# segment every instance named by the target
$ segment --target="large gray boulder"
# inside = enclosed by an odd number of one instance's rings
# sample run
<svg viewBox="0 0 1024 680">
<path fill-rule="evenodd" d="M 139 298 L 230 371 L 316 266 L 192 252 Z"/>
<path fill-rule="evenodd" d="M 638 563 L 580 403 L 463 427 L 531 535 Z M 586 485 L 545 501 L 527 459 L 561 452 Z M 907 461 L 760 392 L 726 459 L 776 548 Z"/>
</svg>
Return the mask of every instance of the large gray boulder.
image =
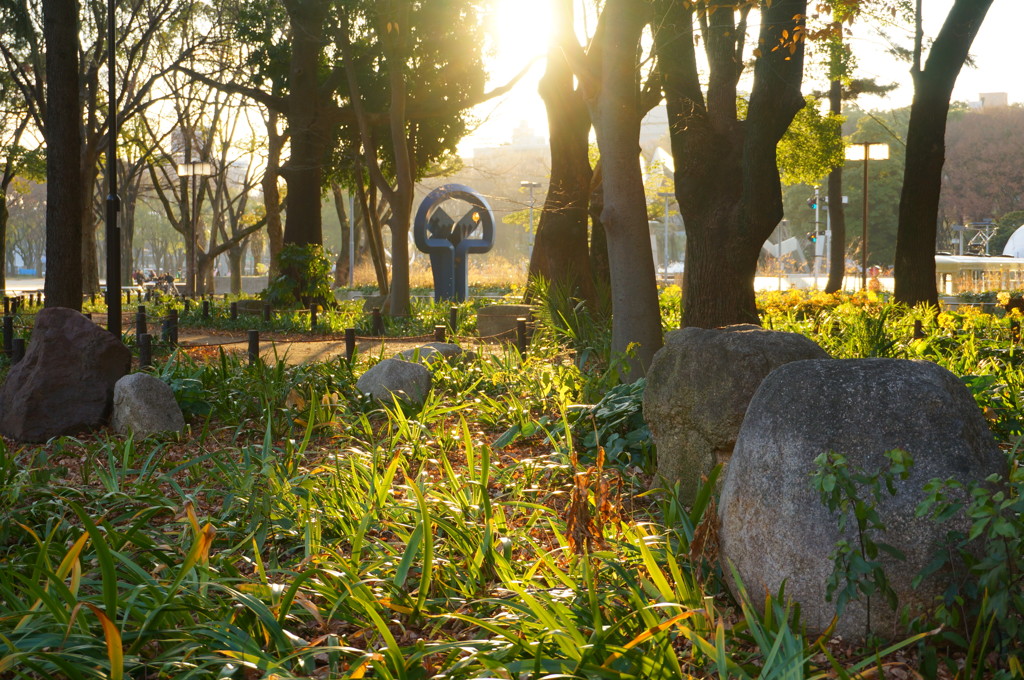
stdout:
<svg viewBox="0 0 1024 680">
<path fill-rule="evenodd" d="M 16 440 L 26 442 L 44 442 L 55 436 L 70 435 L 98 428 L 105 424 L 111 409 L 114 384 L 131 369 L 131 353 L 119 340 L 76 311 L 68 308 L 53 307 L 44 309 L 38 313 L 25 357 L 11 369 L 0 391 L 0 432 Z"/>
<path fill-rule="evenodd" d="M 492 338 L 510 340 L 514 340 L 516 336 L 518 318 L 526 318 L 528 323 L 533 321 L 532 309 L 531 305 L 506 304 L 483 306 L 477 311 L 477 330 L 480 338 Z"/>
<path fill-rule="evenodd" d="M 163 432 L 181 432 L 184 428 L 185 424 L 182 412 L 169 385 L 153 375 L 145 373 L 133 373 L 123 377 L 114 385 L 113 406 L 111 425 L 116 431 L 122 434 L 134 433 L 136 439 L 141 439 L 150 435 Z"/>
<path fill-rule="evenodd" d="M 356 387 L 361 393 L 366 394 L 383 403 L 390 403 L 397 399 L 416 404 L 422 404 L 431 388 L 432 378 L 430 371 L 421 364 L 393 358 L 383 360 L 366 371 L 357 381 Z"/>
<path fill-rule="evenodd" d="M 948 585 L 949 575 L 940 573 L 913 590 L 910 582 L 932 558 L 950 527 L 915 516 L 915 508 L 924 497 L 923 486 L 934 477 L 968 484 L 1005 469 L 1005 463 L 971 394 L 953 374 L 930 362 L 884 359 L 797 361 L 778 368 L 763 381 L 749 405 L 723 485 L 720 506 L 720 554 L 725 564 L 733 563 L 757 607 L 763 605 L 763 593 L 777 593 L 784 581 L 786 596 L 800 603 L 804 623 L 813 634 L 826 629 L 837 609 L 826 598 L 827 581 L 833 570 L 832 552 L 842 537 L 857 545 L 856 522 L 850 516 L 846 533 L 840 535 L 837 518 L 822 504 L 811 480 L 815 457 L 830 451 L 846 456 L 850 467 L 875 473 L 888 465 L 884 454 L 895 449 L 907 451 L 915 460 L 907 480 L 897 482 L 895 496 L 884 493 L 876 508 L 887 531 L 872 540 L 895 546 L 907 556 L 904 562 L 882 553 L 885 570 L 902 606 L 917 612 L 929 607 Z M 835 632 L 849 639 L 861 639 L 868 631 L 885 639 L 901 635 L 897 615 L 877 596 L 870 602 L 870 627 L 864 602 L 849 602 Z"/>
<path fill-rule="evenodd" d="M 644 417 L 652 433 L 657 449 L 658 467 L 654 485 L 670 488 L 678 482 L 683 502 L 692 502 L 702 476 L 708 474 L 717 463 L 728 463 L 750 399 L 761 382 L 772 370 L 789 362 L 807 359 L 824 359 L 829 356 L 816 343 L 799 334 L 771 331 L 752 325 L 737 325 L 719 329 L 684 328 L 667 333 L 664 347 L 657 352 L 648 373 L 644 399 Z"/>
</svg>

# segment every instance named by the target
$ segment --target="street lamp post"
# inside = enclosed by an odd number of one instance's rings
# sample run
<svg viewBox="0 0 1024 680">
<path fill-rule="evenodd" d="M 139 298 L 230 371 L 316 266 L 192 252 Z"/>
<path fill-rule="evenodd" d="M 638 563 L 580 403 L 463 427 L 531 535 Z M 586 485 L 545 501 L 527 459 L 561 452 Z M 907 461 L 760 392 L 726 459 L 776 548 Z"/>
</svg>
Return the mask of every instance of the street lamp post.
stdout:
<svg viewBox="0 0 1024 680">
<path fill-rule="evenodd" d="M 540 188 L 542 184 L 532 181 L 524 180 L 520 182 L 521 188 L 528 189 L 530 198 L 529 211 L 529 245 L 530 255 L 531 259 L 534 241 L 534 209 L 535 203 L 534 194 L 534 190 Z"/>
<path fill-rule="evenodd" d="M 868 234 L 868 166 L 870 160 L 887 160 L 889 156 L 889 147 L 887 143 L 858 142 L 846 147 L 845 158 L 849 160 L 859 160 L 864 162 L 863 173 L 863 207 L 862 230 L 862 289 L 867 290 L 867 256 Z"/>
<path fill-rule="evenodd" d="M 179 177 L 191 177 L 192 193 L 192 207 L 190 211 L 190 232 L 188 244 L 186 282 L 186 294 L 192 297 L 196 296 L 198 276 L 196 269 L 196 253 L 198 245 L 197 238 L 197 220 L 198 204 L 196 188 L 196 177 L 208 177 L 213 174 L 212 163 L 191 161 L 177 165 L 177 172 Z"/>
</svg>

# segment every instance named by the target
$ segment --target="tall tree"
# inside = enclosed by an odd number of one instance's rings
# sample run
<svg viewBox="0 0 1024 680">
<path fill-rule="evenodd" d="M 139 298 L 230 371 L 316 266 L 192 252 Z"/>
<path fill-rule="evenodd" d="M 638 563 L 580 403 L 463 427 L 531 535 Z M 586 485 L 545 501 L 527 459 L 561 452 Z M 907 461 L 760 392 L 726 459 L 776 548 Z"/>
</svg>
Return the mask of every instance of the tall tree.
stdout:
<svg viewBox="0 0 1024 680">
<path fill-rule="evenodd" d="M 993 0 L 955 0 L 940 31 L 930 49 L 923 70 L 921 66 L 922 51 L 921 0 L 917 0 L 917 25 L 912 73 L 914 90 L 907 140 L 903 187 L 900 201 L 899 220 L 895 261 L 895 299 L 909 305 L 925 303 L 937 306 L 938 298 L 936 283 L 934 253 L 938 221 L 938 211 L 945 152 L 945 133 L 952 90 L 972 44 Z"/>
<path fill-rule="evenodd" d="M 180 26 L 178 19 L 196 3 L 177 0 L 133 0 L 118 4 L 120 31 L 116 33 L 115 46 L 118 56 L 118 81 L 121 85 L 113 105 L 107 101 L 108 92 L 104 86 L 107 48 L 106 4 L 92 1 L 79 8 L 76 2 L 77 15 L 66 19 L 75 22 L 80 56 L 76 61 L 79 71 L 76 77 L 79 90 L 80 147 L 75 156 L 80 166 L 77 189 L 80 194 L 82 227 L 77 232 L 83 240 L 79 250 L 84 261 L 77 270 L 82 274 L 84 291 L 98 290 L 98 272 L 95 231 L 101 221 L 93 206 L 101 160 L 108 143 L 111 115 L 115 113 L 122 124 L 145 110 L 155 101 L 151 91 L 166 71 L 154 66 L 153 53 L 170 42 L 169 35 Z M 48 84 L 45 78 L 49 71 L 39 37 L 43 8 L 35 0 L 11 0 L 0 4 L 0 20 L 10 27 L 0 45 L 0 55 L 20 91 L 33 118 L 33 123 L 48 141 L 46 122 Z M 199 45 L 183 45 L 175 54 L 175 60 L 186 59 Z M 65 184 L 63 191 L 72 190 Z"/>
<path fill-rule="evenodd" d="M 775 147 L 804 103 L 800 90 L 803 70 L 805 0 L 746 1 L 720 0 L 704 3 L 699 13 L 694 3 L 658 0 L 655 39 L 667 102 L 672 149 L 676 164 L 676 194 L 686 226 L 687 238 L 683 310 L 684 324 L 705 327 L 758 322 L 753 283 L 761 246 L 782 218 L 781 186 Z M 756 5 L 760 7 L 760 27 L 754 56 L 753 85 L 744 116 L 737 106 L 738 83 L 744 68 L 744 47 L 749 12 Z M 709 71 L 706 97 L 695 46 L 703 43 Z M 694 22 L 700 25 L 700 40 L 694 31 Z"/>
<path fill-rule="evenodd" d="M 590 114 L 582 90 L 574 84 L 574 75 L 563 45 L 572 44 L 578 51 L 572 0 L 554 0 L 551 4 L 554 22 L 551 45 L 548 52 L 546 71 L 540 82 L 539 91 L 547 109 L 551 157 L 551 171 L 549 187 L 539 222 L 529 267 L 529 278 L 541 277 L 557 286 L 563 286 L 592 301 L 596 295 L 588 250 L 588 207 L 593 175 L 589 159 Z"/>
<path fill-rule="evenodd" d="M 601 222 L 606 236 L 612 299 L 612 350 L 627 357 L 628 365 L 624 379 L 631 380 L 642 377 L 662 343 L 656 276 L 650 242 L 645 193 L 638 150 L 641 120 L 646 112 L 640 74 L 641 37 L 651 18 L 651 4 L 646 0 L 608 0 L 604 6 L 590 48 L 585 56 L 575 54 L 575 68 L 587 100 L 601 156 L 602 192 Z"/>
<path fill-rule="evenodd" d="M 46 307 L 65 307 L 81 311 L 82 305 L 82 231 L 83 197 L 78 188 L 81 184 L 80 152 L 82 144 L 79 90 L 79 33 L 77 0 L 43 0 L 42 8 L 44 41 L 46 52 L 46 105 L 42 112 L 47 146 L 46 273 L 44 287 Z"/>
</svg>

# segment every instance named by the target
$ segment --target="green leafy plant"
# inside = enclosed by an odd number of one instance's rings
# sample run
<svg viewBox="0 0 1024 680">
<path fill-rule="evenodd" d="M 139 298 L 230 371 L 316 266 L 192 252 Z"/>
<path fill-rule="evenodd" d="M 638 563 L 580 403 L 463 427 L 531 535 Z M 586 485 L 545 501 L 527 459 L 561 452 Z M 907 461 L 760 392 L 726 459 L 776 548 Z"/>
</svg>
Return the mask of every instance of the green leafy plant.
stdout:
<svg viewBox="0 0 1024 680">
<path fill-rule="evenodd" d="M 286 244 L 278 255 L 279 268 L 282 273 L 273 280 L 262 294 L 262 298 L 277 308 L 293 308 L 299 306 L 305 307 L 314 303 L 324 305 L 333 304 L 332 279 L 332 260 L 320 244 Z"/>
<path fill-rule="evenodd" d="M 896 450 L 885 453 L 889 465 L 877 471 L 870 471 L 850 465 L 846 456 L 833 452 L 822 453 L 815 460 L 815 470 L 812 474 L 812 485 L 818 492 L 823 505 L 836 515 L 840 533 L 844 533 L 850 526 L 854 541 L 844 538 L 838 541 L 831 556 L 835 565 L 827 585 L 827 598 L 836 602 L 837 614 L 841 616 L 847 604 L 852 600 L 864 598 L 868 628 L 870 623 L 872 596 L 880 596 L 894 611 L 898 605 L 897 597 L 890 583 L 881 560 L 881 552 L 900 560 L 906 558 L 899 549 L 878 539 L 886 528 L 878 511 L 878 504 L 884 493 L 896 495 L 895 480 L 906 479 L 913 461 L 907 452 Z"/>
</svg>

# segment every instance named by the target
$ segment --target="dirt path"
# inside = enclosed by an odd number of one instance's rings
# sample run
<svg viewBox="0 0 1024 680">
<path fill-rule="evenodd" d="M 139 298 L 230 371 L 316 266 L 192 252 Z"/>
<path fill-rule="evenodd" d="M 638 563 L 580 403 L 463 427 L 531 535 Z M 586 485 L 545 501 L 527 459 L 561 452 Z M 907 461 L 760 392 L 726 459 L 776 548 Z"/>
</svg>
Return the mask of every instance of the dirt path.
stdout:
<svg viewBox="0 0 1024 680">
<path fill-rule="evenodd" d="M 260 356 L 268 363 L 282 358 L 289 365 L 327 361 L 346 354 L 346 345 L 344 337 L 330 336 L 313 336 L 301 334 L 267 333 L 260 336 Z M 201 356 L 207 354 L 214 355 L 222 346 L 225 352 L 244 353 L 248 351 L 248 340 L 245 334 L 226 332 L 215 332 L 192 329 L 183 329 L 179 335 L 179 345 L 191 355 Z M 381 356 L 386 358 L 404 350 L 419 347 L 434 340 L 430 335 L 417 338 L 375 338 L 357 337 L 356 344 L 357 355 L 362 357 Z M 495 344 L 483 345 L 462 338 L 461 346 L 476 351 L 500 351 L 500 345 Z"/>
</svg>

